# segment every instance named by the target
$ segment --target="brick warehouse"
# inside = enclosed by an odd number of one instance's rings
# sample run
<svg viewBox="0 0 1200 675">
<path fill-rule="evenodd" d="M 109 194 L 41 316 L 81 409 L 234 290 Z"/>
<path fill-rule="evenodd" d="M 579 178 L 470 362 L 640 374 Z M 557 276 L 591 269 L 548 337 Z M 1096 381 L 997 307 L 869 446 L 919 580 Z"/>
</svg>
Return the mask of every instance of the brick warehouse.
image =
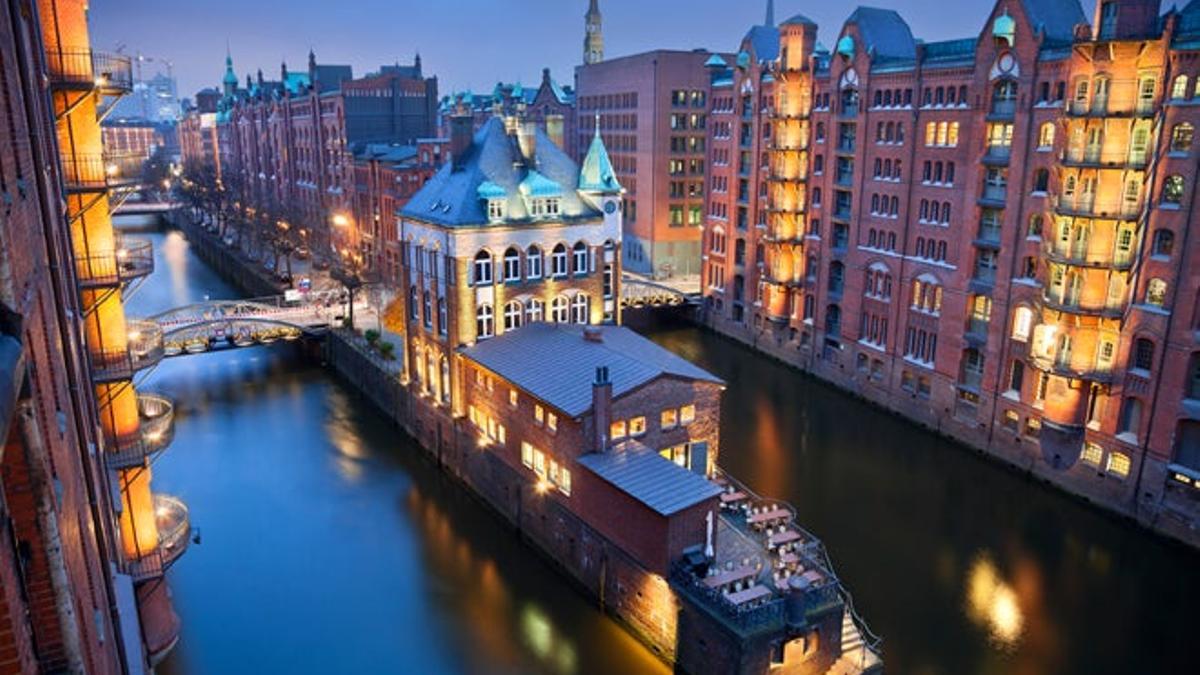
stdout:
<svg viewBox="0 0 1200 675">
<path fill-rule="evenodd" d="M 710 167 L 704 247 L 705 321 L 721 332 L 1157 529 L 1194 544 L 1200 507 L 1200 352 L 1197 348 L 1196 245 L 1190 241 L 1194 185 L 1199 3 L 1159 16 L 1157 1 L 1101 1 L 1091 26 L 1076 0 L 1000 0 L 975 38 L 920 42 L 894 11 L 860 7 L 844 22 L 832 53 L 816 47 L 816 24 L 802 16 L 752 28 L 735 59 L 711 63 Z"/>
</svg>

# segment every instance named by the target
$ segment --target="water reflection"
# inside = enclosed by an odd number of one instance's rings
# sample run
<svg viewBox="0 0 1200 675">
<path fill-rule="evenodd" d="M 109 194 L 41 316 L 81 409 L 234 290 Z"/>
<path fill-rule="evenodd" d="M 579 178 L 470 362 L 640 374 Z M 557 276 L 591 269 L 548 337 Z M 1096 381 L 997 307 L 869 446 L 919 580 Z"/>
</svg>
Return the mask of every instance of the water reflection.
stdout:
<svg viewBox="0 0 1200 675">
<path fill-rule="evenodd" d="M 1024 618 L 1014 588 L 1001 578 L 991 558 L 984 552 L 976 557 L 969 570 L 966 583 L 967 611 L 972 620 L 985 627 L 994 643 L 1002 649 L 1014 650 L 1021 638 L 1024 627 Z"/>
</svg>

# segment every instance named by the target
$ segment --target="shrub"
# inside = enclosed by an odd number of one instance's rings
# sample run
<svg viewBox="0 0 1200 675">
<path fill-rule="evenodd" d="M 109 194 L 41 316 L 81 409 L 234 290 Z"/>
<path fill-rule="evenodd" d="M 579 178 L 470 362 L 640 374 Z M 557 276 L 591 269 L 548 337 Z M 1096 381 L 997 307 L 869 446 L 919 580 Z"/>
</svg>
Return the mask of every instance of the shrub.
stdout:
<svg viewBox="0 0 1200 675">
<path fill-rule="evenodd" d="M 368 329 L 364 332 L 364 336 L 367 342 L 373 345 L 379 340 L 380 336 L 380 332 L 375 329 Z"/>
<path fill-rule="evenodd" d="M 391 342 L 385 341 L 379 344 L 378 348 L 381 354 L 385 359 L 390 361 L 395 359 L 395 345 Z"/>
</svg>

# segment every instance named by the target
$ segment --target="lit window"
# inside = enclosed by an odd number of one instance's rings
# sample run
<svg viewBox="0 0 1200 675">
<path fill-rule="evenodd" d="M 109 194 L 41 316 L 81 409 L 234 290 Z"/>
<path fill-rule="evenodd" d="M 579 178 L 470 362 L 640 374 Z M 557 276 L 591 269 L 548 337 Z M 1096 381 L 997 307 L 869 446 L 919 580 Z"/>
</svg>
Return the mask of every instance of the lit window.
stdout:
<svg viewBox="0 0 1200 675">
<path fill-rule="evenodd" d="M 494 335 L 494 314 L 491 305 L 485 304 L 477 307 L 477 337 L 481 339 L 490 337 Z"/>
<path fill-rule="evenodd" d="M 661 428 L 665 430 L 668 429 L 672 429 L 678 426 L 678 411 L 675 409 L 662 410 L 661 417 Z"/>
<path fill-rule="evenodd" d="M 474 259 L 473 268 L 473 275 L 474 283 L 478 285 L 488 284 L 492 284 L 492 256 L 486 251 L 479 251 Z"/>
<path fill-rule="evenodd" d="M 1018 307 L 1015 312 L 1012 338 L 1015 340 L 1023 342 L 1027 341 L 1032 331 L 1033 313 L 1028 307 Z"/>
<path fill-rule="evenodd" d="M 518 407 L 519 396 L 517 390 L 513 389 L 510 389 L 509 394 L 509 400 L 510 406 L 514 407 Z"/>
<path fill-rule="evenodd" d="M 533 469 L 538 476 L 545 477 L 547 470 L 545 454 L 541 450 L 534 449 L 533 454 Z"/>
<path fill-rule="evenodd" d="M 1171 99 L 1183 99 L 1187 97 L 1188 81 L 1188 76 L 1180 74 L 1172 82 Z"/>
<path fill-rule="evenodd" d="M 530 468 L 533 466 L 534 448 L 527 442 L 522 442 L 521 447 L 521 457 L 523 465 Z"/>
<path fill-rule="evenodd" d="M 629 435 L 633 437 L 644 435 L 646 431 L 646 418 L 643 416 L 633 417 L 629 422 Z"/>
<path fill-rule="evenodd" d="M 548 429 L 552 432 L 557 432 L 557 417 L 554 413 L 549 413 L 546 417 L 546 425 Z"/>
<path fill-rule="evenodd" d="M 1084 445 L 1081 458 L 1084 463 L 1097 467 L 1100 466 L 1104 453 L 1102 447 L 1094 443 L 1088 442 Z"/>
<path fill-rule="evenodd" d="M 681 425 L 687 425 L 691 423 L 695 420 L 696 409 L 694 404 L 689 404 L 681 407 L 679 417 Z"/>
<path fill-rule="evenodd" d="M 505 202 L 501 199 L 492 199 L 488 201 L 488 212 L 489 220 L 494 221 L 502 220 L 505 216 Z"/>
<path fill-rule="evenodd" d="M 1109 474 L 1123 478 L 1128 476 L 1131 466 L 1131 461 L 1129 456 L 1123 453 L 1117 452 L 1113 452 L 1109 454 L 1106 466 L 1106 470 Z"/>
<path fill-rule="evenodd" d="M 1153 306 L 1161 307 L 1165 305 L 1167 290 L 1167 285 L 1165 281 L 1158 278 L 1154 278 L 1149 281 L 1147 285 L 1146 298 L 1146 303 Z"/>
<path fill-rule="evenodd" d="M 545 412 L 542 406 L 540 405 L 535 405 L 534 416 L 536 424 L 541 425 L 544 423 L 545 416 Z"/>
<path fill-rule="evenodd" d="M 610 423 L 610 436 L 613 441 L 623 439 L 627 434 L 627 426 L 625 420 L 620 420 Z"/>
<path fill-rule="evenodd" d="M 572 265 L 574 274 L 579 275 L 586 274 L 588 270 L 588 262 L 589 254 L 587 246 L 584 242 L 577 242 L 573 248 L 572 258 L 573 262 Z"/>
</svg>

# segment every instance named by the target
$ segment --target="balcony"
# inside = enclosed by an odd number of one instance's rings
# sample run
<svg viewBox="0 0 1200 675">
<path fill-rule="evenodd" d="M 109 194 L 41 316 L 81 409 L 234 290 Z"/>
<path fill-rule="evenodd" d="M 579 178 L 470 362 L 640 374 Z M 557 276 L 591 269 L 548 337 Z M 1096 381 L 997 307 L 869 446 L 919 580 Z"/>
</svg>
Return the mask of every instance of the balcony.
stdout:
<svg viewBox="0 0 1200 675">
<path fill-rule="evenodd" d="M 89 289 L 113 287 L 149 276 L 154 270 L 153 244 L 148 240 L 134 237 L 118 236 L 115 250 L 75 259 L 77 280 L 81 288 Z"/>
<path fill-rule="evenodd" d="M 142 180 L 145 161 L 144 154 L 134 153 L 74 154 L 63 152 L 61 161 L 63 182 L 68 192 L 93 192 L 133 186 Z"/>
<path fill-rule="evenodd" d="M 156 493 L 153 498 L 158 536 L 158 546 L 152 551 L 139 558 L 128 562 L 128 572 L 136 582 L 161 576 L 187 549 L 190 537 L 190 520 L 187 506 L 177 497 Z"/>
<path fill-rule="evenodd" d="M 976 392 L 980 390 L 983 378 L 983 370 L 965 366 L 961 372 L 960 379 L 958 384 L 960 388 L 964 388 Z"/>
<path fill-rule="evenodd" d="M 131 58 L 127 56 L 94 51 L 89 49 L 46 50 L 46 67 L 48 79 L 53 87 L 61 89 L 89 90 L 96 89 L 106 95 L 121 95 L 131 91 L 133 83 Z"/>
<path fill-rule="evenodd" d="M 1047 308 L 1069 314 L 1097 316 L 1105 318 L 1116 318 L 1123 315 L 1126 308 L 1125 300 L 1106 300 L 1099 304 L 1091 303 L 1082 303 L 1078 299 L 1065 296 L 1059 298 L 1047 293 L 1043 295 L 1042 303 Z"/>
<path fill-rule="evenodd" d="M 1145 151 L 1106 151 L 1100 146 L 1089 146 L 1081 148 L 1070 148 L 1063 152 L 1060 158 L 1062 165 L 1067 167 L 1090 168 L 1143 169 L 1149 162 L 1149 153 Z"/>
<path fill-rule="evenodd" d="M 984 248 L 999 249 L 1001 244 L 1001 229 L 1000 224 L 983 222 L 980 226 L 978 234 L 974 242 L 976 246 Z"/>
<path fill-rule="evenodd" d="M 1131 200 L 1123 199 L 1117 199 L 1097 200 L 1094 194 L 1083 194 L 1074 196 L 1056 196 L 1053 201 L 1053 208 L 1057 214 L 1070 216 L 1108 218 L 1124 220 L 1135 220 L 1140 217 L 1144 209 L 1144 202 L 1140 199 Z"/>
<path fill-rule="evenodd" d="M 968 342 L 976 346 L 981 346 L 986 344 L 990 325 L 990 320 L 984 318 L 970 317 L 967 322 L 965 329 L 965 336 Z"/>
<path fill-rule="evenodd" d="M 994 287 L 997 275 L 996 268 L 992 267 L 977 266 L 969 283 L 969 286 L 972 292 L 981 293 L 987 293 Z"/>
<path fill-rule="evenodd" d="M 1011 145 L 988 145 L 985 153 L 983 157 L 983 163 L 989 165 L 1007 165 L 1011 156 Z"/>
<path fill-rule="evenodd" d="M 1108 383 L 1113 381 L 1114 377 L 1113 369 L 1111 364 L 1096 364 L 1089 368 L 1080 369 L 1072 366 L 1069 358 L 1057 358 L 1053 356 L 1041 354 L 1030 354 L 1029 361 L 1032 366 L 1040 371 L 1065 377 L 1101 383 Z"/>
<path fill-rule="evenodd" d="M 1005 185 L 986 184 L 979 199 L 980 205 L 996 208 L 1003 208 L 1006 204 L 1007 191 Z"/>
<path fill-rule="evenodd" d="M 1097 97 L 1090 101 L 1070 101 L 1067 105 L 1067 115 L 1074 117 L 1149 117 L 1155 114 L 1156 108 L 1154 100 L 1140 99 L 1133 101 L 1127 101 L 1115 102 L 1106 97 Z"/>
<path fill-rule="evenodd" d="M 139 392 L 137 396 L 139 415 L 139 431 L 136 437 L 125 442 L 117 441 L 115 451 L 105 455 L 106 464 L 112 469 L 122 469 L 141 465 L 143 460 L 168 447 L 173 439 L 174 429 L 174 406 L 170 399 L 161 395 Z"/>
<path fill-rule="evenodd" d="M 1016 99 L 997 99 L 992 102 L 988 115 L 988 120 L 1008 120 L 1014 117 L 1016 109 Z"/>
<path fill-rule="evenodd" d="M 1045 256 L 1052 262 L 1079 267 L 1104 268 L 1109 268 L 1117 270 L 1127 270 L 1133 267 L 1135 256 L 1134 250 L 1089 251 L 1087 245 L 1073 245 L 1056 241 L 1044 241 L 1042 246 Z"/>
<path fill-rule="evenodd" d="M 97 383 L 105 383 L 128 379 L 138 372 L 156 365 L 163 359 L 163 331 L 156 322 L 141 320 L 129 320 L 126 326 L 127 345 L 124 350 L 104 350 L 92 356 L 93 378 Z"/>
<path fill-rule="evenodd" d="M 836 145 L 836 152 L 844 154 L 852 154 L 855 152 L 856 144 L 854 140 L 847 140 L 843 139 Z"/>
</svg>

